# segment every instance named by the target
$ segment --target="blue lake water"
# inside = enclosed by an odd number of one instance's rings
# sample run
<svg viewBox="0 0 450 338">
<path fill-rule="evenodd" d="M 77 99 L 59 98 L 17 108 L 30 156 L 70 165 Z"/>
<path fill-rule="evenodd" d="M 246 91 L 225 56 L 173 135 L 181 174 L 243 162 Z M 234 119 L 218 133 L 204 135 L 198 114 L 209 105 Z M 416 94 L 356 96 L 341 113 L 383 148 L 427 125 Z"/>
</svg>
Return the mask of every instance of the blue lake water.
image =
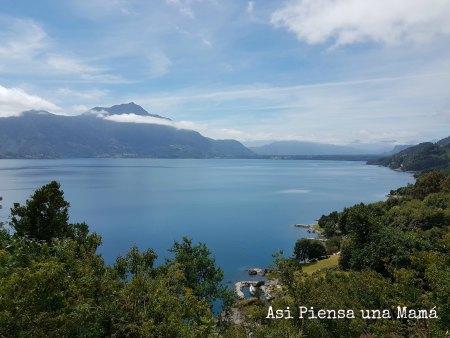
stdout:
<svg viewBox="0 0 450 338">
<path fill-rule="evenodd" d="M 124 254 L 133 243 L 142 248 L 152 247 L 163 258 L 168 256 L 168 248 L 183 236 L 189 236 L 196 242 L 200 241 L 206 243 L 225 272 L 226 282 L 246 277 L 245 268 L 256 266 L 267 267 L 271 262 L 273 253 L 282 249 L 289 256 L 297 238 L 312 236 L 303 229 L 295 228 L 294 223 L 312 223 L 323 214 L 360 202 L 381 201 L 389 191 L 413 181 L 411 174 L 397 172 L 381 167 L 366 165 L 362 162 L 332 161 L 236 160 L 120 159 L 71 159 L 67 160 L 0 160 L 0 195 L 3 199 L 0 217 L 5 219 L 13 202 L 23 202 L 38 187 L 52 180 L 61 182 L 66 198 L 71 204 L 71 221 L 87 221 L 91 230 L 100 233 L 104 241 L 100 250 L 108 262 L 113 262 L 118 255 Z"/>
</svg>

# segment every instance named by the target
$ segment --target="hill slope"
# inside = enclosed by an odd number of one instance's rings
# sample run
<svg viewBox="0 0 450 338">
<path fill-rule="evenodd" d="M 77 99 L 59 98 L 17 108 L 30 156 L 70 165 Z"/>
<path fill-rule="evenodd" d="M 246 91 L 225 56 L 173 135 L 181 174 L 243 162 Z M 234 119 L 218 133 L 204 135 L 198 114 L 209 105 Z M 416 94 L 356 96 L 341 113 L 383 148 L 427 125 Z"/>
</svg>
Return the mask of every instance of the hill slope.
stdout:
<svg viewBox="0 0 450 338">
<path fill-rule="evenodd" d="M 43 111 L 28 111 L 19 116 L 0 118 L 0 157 L 7 158 L 64 158 L 87 157 L 149 157 L 172 158 L 232 158 L 253 157 L 254 153 L 235 140 L 214 140 L 203 136 L 196 131 L 179 129 L 167 125 L 140 123 L 127 123 L 110 121 L 93 115 L 65 116 L 56 115 Z"/>
<path fill-rule="evenodd" d="M 383 165 L 395 169 L 405 171 L 423 171 L 437 169 L 450 169 L 450 138 L 448 137 L 435 143 L 427 142 L 416 145 L 405 149 L 394 155 L 368 161 L 367 164 Z"/>
</svg>

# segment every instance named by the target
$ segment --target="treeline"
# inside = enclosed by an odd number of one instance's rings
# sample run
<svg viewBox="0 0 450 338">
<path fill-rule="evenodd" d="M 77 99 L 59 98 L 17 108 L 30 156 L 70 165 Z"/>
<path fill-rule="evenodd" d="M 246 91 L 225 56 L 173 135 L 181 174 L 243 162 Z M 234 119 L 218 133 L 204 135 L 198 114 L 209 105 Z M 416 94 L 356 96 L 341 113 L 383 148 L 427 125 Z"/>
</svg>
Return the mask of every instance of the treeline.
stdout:
<svg viewBox="0 0 450 338">
<path fill-rule="evenodd" d="M 357 337 L 361 336 L 392 337 L 441 337 L 447 335 L 450 324 L 450 175 L 433 171 L 419 177 L 415 184 L 392 191 L 386 201 L 369 204 L 360 204 L 321 217 L 318 223 L 331 244 L 326 246 L 329 251 L 340 251 L 339 267 L 319 271 L 311 275 L 303 274 L 298 253 L 299 241 L 296 247 L 295 258 L 277 258 L 277 271 L 274 277 L 279 278 L 283 287 L 278 297 L 270 303 L 258 302 L 246 308 L 247 321 L 253 323 L 251 329 L 256 335 L 271 337 L 279 336 L 306 337 Z M 364 319 L 360 317 L 339 319 L 299 319 L 299 306 L 317 309 L 352 309 L 356 312 L 365 309 L 388 309 L 393 316 L 389 319 Z M 268 305 L 276 309 L 291 309 L 293 320 L 280 320 L 266 318 Z M 408 308 L 406 317 L 396 318 L 397 306 Z M 437 319 L 430 315 L 430 310 L 436 311 Z"/>
<path fill-rule="evenodd" d="M 24 205 L 15 204 L 11 211 L 10 230 L 6 224 L 0 230 L 0 337 L 100 337 L 105 336 L 128 337 L 201 337 L 210 335 L 221 329 L 221 323 L 213 316 L 212 305 L 219 302 L 226 310 L 232 299 L 228 291 L 221 283 L 223 276 L 222 270 L 217 267 L 206 246 L 202 244 L 194 245 L 191 240 L 185 238 L 171 247 L 172 258 L 156 267 L 157 254 L 151 250 L 141 251 L 134 246 L 125 256 L 118 258 L 113 266 L 108 266 L 97 252 L 101 239 L 99 235 L 90 233 L 85 223 L 70 224 L 68 212 L 69 203 L 65 201 L 58 183 L 52 182 L 36 191 Z"/>
</svg>

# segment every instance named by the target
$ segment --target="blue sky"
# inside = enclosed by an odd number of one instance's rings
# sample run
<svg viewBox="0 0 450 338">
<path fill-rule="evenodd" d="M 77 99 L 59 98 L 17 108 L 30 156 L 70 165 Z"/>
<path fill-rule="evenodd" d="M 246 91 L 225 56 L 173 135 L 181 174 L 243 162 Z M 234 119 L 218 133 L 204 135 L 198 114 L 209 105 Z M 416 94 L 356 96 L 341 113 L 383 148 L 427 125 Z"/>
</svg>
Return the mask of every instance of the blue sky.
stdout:
<svg viewBox="0 0 450 338">
<path fill-rule="evenodd" d="M 174 119 L 177 127 L 194 129 L 214 138 L 234 138 L 242 141 L 296 139 L 344 144 L 358 142 L 412 143 L 442 138 L 450 133 L 450 0 L 302 0 L 280 1 L 167 0 L 155 1 L 117 0 L 40 1 L 3 0 L 0 10 L 0 116 L 17 115 L 21 111 L 32 108 L 44 109 L 60 114 L 79 114 L 94 106 L 134 101 L 148 110 Z"/>
</svg>

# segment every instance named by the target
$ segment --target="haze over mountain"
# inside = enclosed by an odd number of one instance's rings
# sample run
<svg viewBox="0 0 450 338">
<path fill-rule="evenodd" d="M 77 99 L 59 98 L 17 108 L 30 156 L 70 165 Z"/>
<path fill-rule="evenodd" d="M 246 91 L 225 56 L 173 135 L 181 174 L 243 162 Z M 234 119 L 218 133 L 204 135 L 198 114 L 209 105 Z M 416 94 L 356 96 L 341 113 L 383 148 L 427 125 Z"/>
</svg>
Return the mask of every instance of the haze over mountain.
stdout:
<svg viewBox="0 0 450 338">
<path fill-rule="evenodd" d="M 372 144 L 360 142 L 348 145 L 340 145 L 314 142 L 304 141 L 273 141 L 271 143 L 253 147 L 249 147 L 251 150 L 260 155 L 278 155 L 282 156 L 287 155 L 295 155 L 299 156 L 306 155 L 349 155 L 372 154 L 393 154 L 404 149 L 409 146 L 398 145 L 394 147 L 392 144 Z"/>
<path fill-rule="evenodd" d="M 74 116 L 55 115 L 46 111 L 31 110 L 24 112 L 19 116 L 5 117 L 0 118 L 0 157 L 13 158 L 62 158 L 85 157 L 149 157 L 172 158 L 230 158 L 251 157 L 255 154 L 236 140 L 216 140 L 206 137 L 195 131 L 176 128 L 167 124 L 118 122 L 109 120 L 101 114 L 85 114 Z M 104 112 L 114 115 L 130 114 L 148 116 L 166 121 L 171 121 L 161 116 L 148 113 L 145 109 L 134 103 L 130 103 L 108 107 L 94 107 L 91 112 Z"/>
</svg>

